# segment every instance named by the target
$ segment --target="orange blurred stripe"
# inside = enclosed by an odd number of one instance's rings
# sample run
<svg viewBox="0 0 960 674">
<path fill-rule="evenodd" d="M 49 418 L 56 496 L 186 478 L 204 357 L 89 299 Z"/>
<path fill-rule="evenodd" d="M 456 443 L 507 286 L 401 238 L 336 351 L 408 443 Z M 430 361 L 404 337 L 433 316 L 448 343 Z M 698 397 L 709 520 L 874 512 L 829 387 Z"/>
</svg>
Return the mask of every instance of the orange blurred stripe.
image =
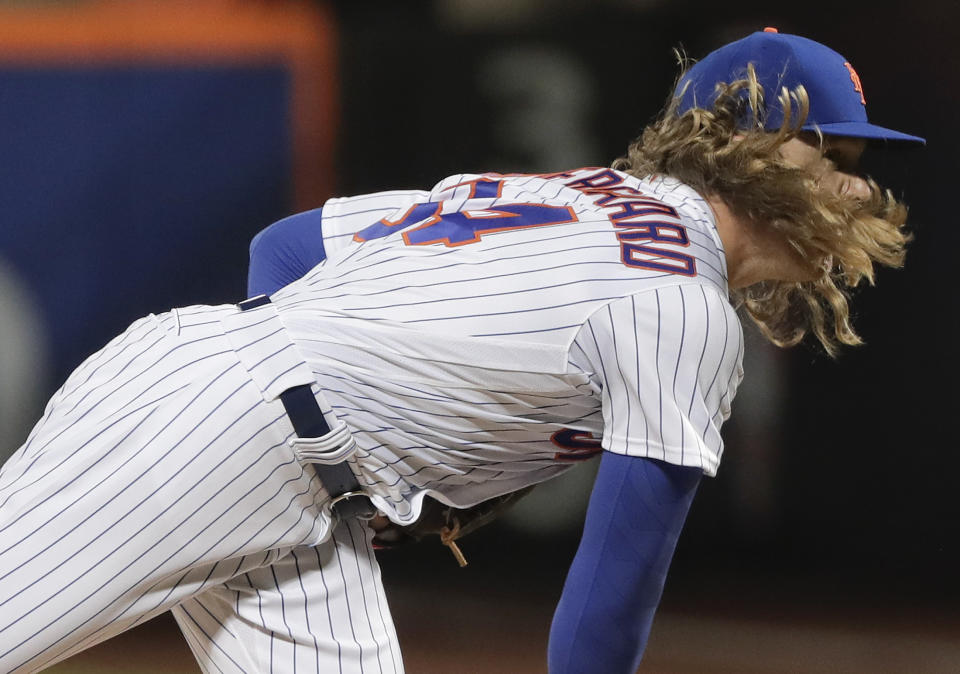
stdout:
<svg viewBox="0 0 960 674">
<path fill-rule="evenodd" d="M 333 192 L 333 154 L 338 118 L 336 62 L 337 32 L 332 12 L 326 6 L 292 0 L 288 2 L 168 1 L 161 2 L 102 0 L 77 5 L 0 7 L 0 65 L 30 67 L 147 64 L 162 65 L 252 63 L 284 63 L 290 68 L 292 79 L 293 142 L 295 207 L 299 210 L 315 206 Z"/>
</svg>

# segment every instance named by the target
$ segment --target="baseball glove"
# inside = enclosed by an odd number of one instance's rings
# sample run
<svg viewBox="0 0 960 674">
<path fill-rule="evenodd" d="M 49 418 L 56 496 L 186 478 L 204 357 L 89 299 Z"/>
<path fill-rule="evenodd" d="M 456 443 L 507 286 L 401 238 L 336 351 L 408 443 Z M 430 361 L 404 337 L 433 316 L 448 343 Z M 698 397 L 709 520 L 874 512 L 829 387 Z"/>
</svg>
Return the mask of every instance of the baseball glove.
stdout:
<svg viewBox="0 0 960 674">
<path fill-rule="evenodd" d="M 428 497 L 424 499 L 422 512 L 418 520 L 409 525 L 403 526 L 394 523 L 381 514 L 370 520 L 370 525 L 374 532 L 373 544 L 376 549 L 389 549 L 416 542 L 433 535 L 439 536 L 440 542 L 449 548 L 461 567 L 466 566 L 467 562 L 456 541 L 468 534 L 491 522 L 531 491 L 533 486 L 490 499 L 468 508 L 455 508 Z"/>
</svg>

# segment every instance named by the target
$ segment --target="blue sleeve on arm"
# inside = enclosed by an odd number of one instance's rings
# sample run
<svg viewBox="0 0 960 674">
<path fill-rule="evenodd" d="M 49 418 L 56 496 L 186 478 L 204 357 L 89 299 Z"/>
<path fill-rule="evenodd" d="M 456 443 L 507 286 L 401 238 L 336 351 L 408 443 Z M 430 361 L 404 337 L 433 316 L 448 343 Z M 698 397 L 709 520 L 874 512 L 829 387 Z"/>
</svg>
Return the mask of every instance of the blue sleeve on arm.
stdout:
<svg viewBox="0 0 960 674">
<path fill-rule="evenodd" d="M 700 469 L 672 465 L 655 460 L 604 452 L 588 508 L 582 539 L 570 569 L 551 627 L 548 655 L 549 674 L 635 673 L 643 653 L 674 550 L 701 477 Z"/>
<path fill-rule="evenodd" d="M 317 264 L 326 258 L 321 227 L 322 216 L 321 209 L 315 209 L 288 217 L 269 226 L 256 235 L 250 245 L 250 262 L 248 276 L 248 297 L 263 294 L 271 294 L 303 276 Z"/>
</svg>

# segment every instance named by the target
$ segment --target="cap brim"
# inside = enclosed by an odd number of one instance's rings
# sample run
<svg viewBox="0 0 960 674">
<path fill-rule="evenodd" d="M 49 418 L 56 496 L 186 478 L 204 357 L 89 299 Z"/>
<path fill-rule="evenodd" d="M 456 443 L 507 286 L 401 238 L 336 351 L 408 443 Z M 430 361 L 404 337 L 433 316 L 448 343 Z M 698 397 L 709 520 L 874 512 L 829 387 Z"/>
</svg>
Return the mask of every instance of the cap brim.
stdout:
<svg viewBox="0 0 960 674">
<path fill-rule="evenodd" d="M 876 139 L 926 144 L 926 140 L 924 138 L 907 134 L 864 122 L 838 122 L 832 123 L 804 125 L 804 129 L 813 130 L 818 127 L 824 134 L 869 139 Z"/>
</svg>

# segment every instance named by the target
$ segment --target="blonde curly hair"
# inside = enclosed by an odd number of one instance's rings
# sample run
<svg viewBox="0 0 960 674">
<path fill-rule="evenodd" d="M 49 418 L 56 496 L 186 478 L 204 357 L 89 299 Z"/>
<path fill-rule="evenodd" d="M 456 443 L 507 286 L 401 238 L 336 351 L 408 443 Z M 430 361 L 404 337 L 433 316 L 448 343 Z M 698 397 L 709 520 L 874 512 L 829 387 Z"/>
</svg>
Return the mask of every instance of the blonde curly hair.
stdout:
<svg viewBox="0 0 960 674">
<path fill-rule="evenodd" d="M 862 343 L 850 321 L 849 292 L 863 282 L 874 283 L 874 263 L 896 268 L 902 265 L 909 236 L 903 231 L 907 209 L 888 191 L 882 191 L 873 180 L 868 180 L 871 196 L 863 201 L 839 196 L 819 187 L 815 174 L 784 162 L 779 151 L 783 144 L 800 134 L 809 110 L 809 97 L 802 85 L 791 92 L 784 88 L 777 94 L 785 116 L 777 131 L 764 130 L 764 93 L 751 64 L 744 79 L 717 86 L 718 95 L 712 108 L 693 108 L 679 115 L 677 111 L 683 91 L 672 97 L 661 117 L 649 126 L 629 147 L 626 155 L 615 160 L 612 167 L 640 178 L 662 173 L 679 179 L 705 196 L 717 196 L 738 216 L 779 230 L 793 248 L 823 272 L 817 280 L 806 282 L 765 281 L 731 293 L 733 297 L 772 342 L 783 347 L 795 345 L 812 332 L 829 355 L 834 356 L 840 344 L 857 345 Z"/>
</svg>

